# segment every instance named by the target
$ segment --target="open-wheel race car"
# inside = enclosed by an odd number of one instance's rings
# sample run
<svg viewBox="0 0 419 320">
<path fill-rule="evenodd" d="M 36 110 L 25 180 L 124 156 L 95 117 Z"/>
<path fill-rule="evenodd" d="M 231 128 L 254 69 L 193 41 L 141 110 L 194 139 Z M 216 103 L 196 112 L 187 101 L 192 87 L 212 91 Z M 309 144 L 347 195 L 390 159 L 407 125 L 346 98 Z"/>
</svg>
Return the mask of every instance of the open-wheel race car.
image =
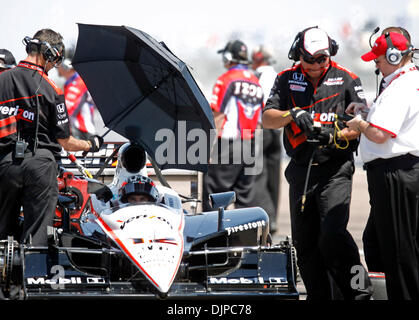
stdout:
<svg viewBox="0 0 419 320">
<path fill-rule="evenodd" d="M 235 194 L 231 192 L 210 195 L 214 212 L 187 212 L 182 202 L 195 200 L 187 197 L 182 197 L 165 182 L 161 170 L 173 168 L 205 172 L 208 165 L 214 119 L 208 102 L 185 64 L 170 51 L 164 43 L 157 41 L 144 32 L 128 27 L 80 25 L 78 41 L 72 64 L 83 79 L 108 130 L 120 134 L 129 142 L 118 149 L 117 163 L 112 182 L 107 184 L 91 177 L 77 160 L 73 161 L 84 175 L 77 175 L 72 171 L 61 170 L 58 178 L 59 198 L 53 226 L 48 230 L 48 246 L 36 247 L 28 243 L 21 244 L 10 238 L 0 241 L 0 297 L 30 299 L 75 298 L 203 298 L 275 298 L 298 299 L 299 295 L 296 289 L 296 267 L 294 250 L 289 240 L 273 246 L 270 240 L 268 214 L 261 208 L 226 209 L 234 202 Z M 143 176 L 136 181 L 148 181 L 145 165 L 147 156 L 152 163 L 160 183 L 151 186 L 157 190 L 153 201 L 134 203 L 122 201 L 120 190 L 131 177 Z M 162 146 L 170 161 L 158 161 Z"/>
<path fill-rule="evenodd" d="M 19 244 L 11 238 L 0 242 L 0 289 L 5 298 L 41 299 L 93 297 L 98 298 L 199 298 L 259 298 L 298 299 L 294 248 L 287 241 L 274 245 L 270 244 L 268 215 L 261 207 L 225 210 L 234 200 L 234 193 L 230 192 L 210 195 L 215 212 L 189 213 L 182 208 L 182 199 L 173 189 L 156 184 L 159 196 L 157 201 L 132 204 L 118 202 L 118 191 L 128 176 L 144 174 L 145 151 L 136 144 L 127 143 L 120 148 L 114 180 L 109 185 L 62 170 L 59 179 L 60 194 L 54 224 L 49 233 L 49 245 L 45 247 L 35 247 L 28 244 Z"/>
</svg>

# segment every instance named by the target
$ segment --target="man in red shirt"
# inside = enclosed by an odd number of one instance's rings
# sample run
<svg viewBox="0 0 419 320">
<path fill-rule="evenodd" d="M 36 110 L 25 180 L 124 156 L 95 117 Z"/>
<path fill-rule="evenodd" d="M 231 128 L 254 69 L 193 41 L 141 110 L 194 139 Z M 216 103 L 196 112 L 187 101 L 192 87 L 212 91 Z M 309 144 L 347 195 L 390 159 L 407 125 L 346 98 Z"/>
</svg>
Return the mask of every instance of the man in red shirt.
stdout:
<svg viewBox="0 0 419 320">
<path fill-rule="evenodd" d="M 254 147 L 254 135 L 260 119 L 263 106 L 263 91 L 256 76 L 247 68 L 249 63 L 247 47 L 241 40 L 229 41 L 224 49 L 217 51 L 222 54 L 224 67 L 228 70 L 218 78 L 214 86 L 210 104 L 213 111 L 218 138 L 212 152 L 210 165 L 208 171 L 203 180 L 203 205 L 205 212 L 212 209 L 208 203 L 208 194 L 219 192 L 236 191 L 236 207 L 245 207 L 250 205 L 253 198 L 252 194 L 253 190 L 254 175 L 246 170 L 250 168 L 249 156 L 252 151 L 247 149 Z M 242 147 L 233 155 L 233 145 Z"/>
<path fill-rule="evenodd" d="M 80 139 L 87 139 L 96 134 L 94 123 L 95 106 L 90 94 L 83 80 L 71 65 L 71 60 L 65 59 L 61 65 L 57 69 L 59 76 L 65 78 L 66 80 L 64 87 L 65 102 L 66 104 L 68 113 L 70 117 L 70 122 L 72 135 Z"/>
<path fill-rule="evenodd" d="M 263 154 L 263 170 L 255 179 L 255 191 L 253 205 L 261 207 L 266 211 L 269 217 L 270 223 L 269 230 L 272 235 L 277 231 L 277 227 L 276 223 L 279 205 L 281 161 L 282 146 L 281 138 L 282 134 L 280 129 L 269 129 L 263 128 L 263 146 L 261 151 Z M 252 68 L 259 81 L 264 93 L 264 103 L 266 103 L 278 73 L 272 65 L 276 63 L 273 58 L 273 49 L 267 45 L 257 45 L 252 52 Z"/>
</svg>

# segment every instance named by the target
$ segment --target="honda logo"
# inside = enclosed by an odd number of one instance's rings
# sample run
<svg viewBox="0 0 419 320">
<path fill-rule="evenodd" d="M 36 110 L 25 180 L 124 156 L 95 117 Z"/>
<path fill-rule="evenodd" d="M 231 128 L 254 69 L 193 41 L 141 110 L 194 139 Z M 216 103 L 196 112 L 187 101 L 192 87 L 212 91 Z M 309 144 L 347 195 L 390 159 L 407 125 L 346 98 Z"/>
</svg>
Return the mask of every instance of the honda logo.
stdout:
<svg viewBox="0 0 419 320">
<path fill-rule="evenodd" d="M 293 76 L 293 80 L 297 81 L 301 81 L 300 82 L 304 80 L 304 74 L 300 73 L 293 73 L 292 78 Z"/>
<path fill-rule="evenodd" d="M 57 112 L 60 113 L 64 113 L 66 108 L 64 103 L 62 103 L 57 105 L 56 104 Z"/>
</svg>

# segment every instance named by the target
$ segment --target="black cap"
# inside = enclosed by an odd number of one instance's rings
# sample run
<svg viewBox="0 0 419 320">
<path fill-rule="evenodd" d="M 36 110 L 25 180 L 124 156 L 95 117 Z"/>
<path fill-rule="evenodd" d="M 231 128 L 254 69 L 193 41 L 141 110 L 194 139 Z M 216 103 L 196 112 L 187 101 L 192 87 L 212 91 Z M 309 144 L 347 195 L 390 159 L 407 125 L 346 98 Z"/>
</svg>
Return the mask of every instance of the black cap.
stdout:
<svg viewBox="0 0 419 320">
<path fill-rule="evenodd" d="M 231 53 L 231 59 L 229 59 L 233 62 L 242 63 L 248 63 L 248 52 L 247 47 L 242 41 L 238 40 L 233 40 L 235 41 L 229 41 L 223 49 L 217 51 L 217 53 Z"/>
<path fill-rule="evenodd" d="M 16 66 L 16 62 L 14 57 L 11 52 L 6 49 L 0 49 L 0 68 L 8 69 L 13 67 Z"/>
</svg>

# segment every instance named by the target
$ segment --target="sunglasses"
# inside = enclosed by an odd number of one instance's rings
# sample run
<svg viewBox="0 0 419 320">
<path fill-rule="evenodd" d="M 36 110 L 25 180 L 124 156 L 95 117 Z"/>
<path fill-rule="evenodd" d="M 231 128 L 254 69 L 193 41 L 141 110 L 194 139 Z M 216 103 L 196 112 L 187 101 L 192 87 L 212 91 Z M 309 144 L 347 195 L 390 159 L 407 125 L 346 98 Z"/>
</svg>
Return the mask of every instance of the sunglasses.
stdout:
<svg viewBox="0 0 419 320">
<path fill-rule="evenodd" d="M 318 64 L 322 64 L 323 63 L 327 60 L 328 56 L 324 55 L 323 55 L 316 58 L 313 57 L 303 56 L 303 60 L 307 63 L 309 64 L 313 64 L 317 62 Z"/>
</svg>

